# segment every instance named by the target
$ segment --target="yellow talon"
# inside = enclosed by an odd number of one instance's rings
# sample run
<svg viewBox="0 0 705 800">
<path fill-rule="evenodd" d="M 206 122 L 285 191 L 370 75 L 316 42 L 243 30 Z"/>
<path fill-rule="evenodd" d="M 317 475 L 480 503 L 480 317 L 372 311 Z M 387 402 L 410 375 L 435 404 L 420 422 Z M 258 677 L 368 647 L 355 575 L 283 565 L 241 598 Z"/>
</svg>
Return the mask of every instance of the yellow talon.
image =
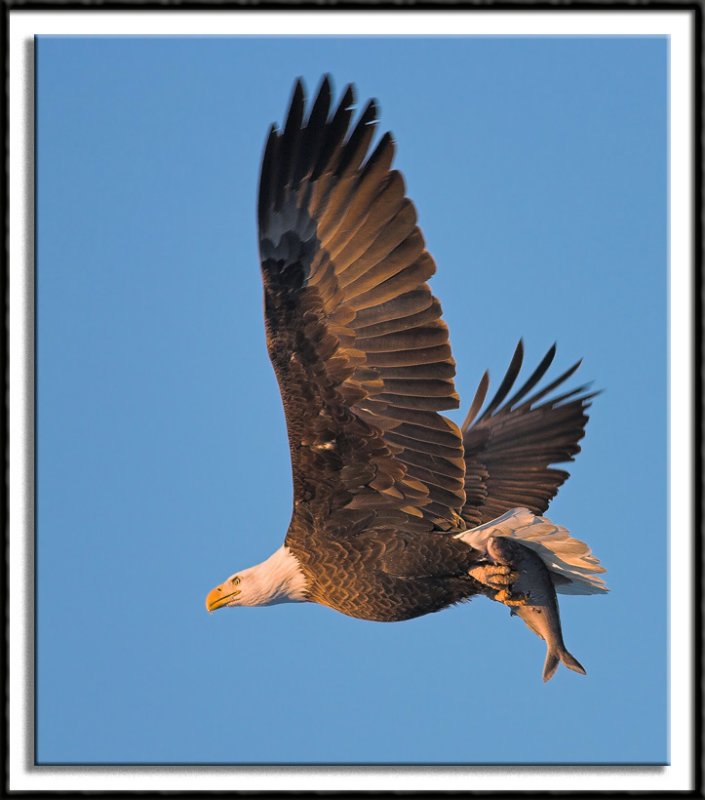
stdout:
<svg viewBox="0 0 705 800">
<path fill-rule="evenodd" d="M 487 564 L 483 564 L 470 569 L 468 574 L 479 582 L 494 589 L 508 589 L 512 583 L 519 578 L 519 574 L 506 565 Z"/>
<path fill-rule="evenodd" d="M 522 594 L 512 594 L 509 589 L 502 589 L 495 594 L 495 600 L 509 606 L 521 606 L 527 604 L 527 596 Z"/>
</svg>

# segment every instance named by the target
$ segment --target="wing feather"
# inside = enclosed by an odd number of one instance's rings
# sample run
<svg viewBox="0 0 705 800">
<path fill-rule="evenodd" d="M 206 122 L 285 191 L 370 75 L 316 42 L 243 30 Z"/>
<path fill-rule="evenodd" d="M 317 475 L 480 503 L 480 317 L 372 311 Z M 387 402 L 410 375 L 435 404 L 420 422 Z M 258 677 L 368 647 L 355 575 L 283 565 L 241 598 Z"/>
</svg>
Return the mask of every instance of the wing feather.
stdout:
<svg viewBox="0 0 705 800">
<path fill-rule="evenodd" d="M 293 468 L 295 509 L 309 516 L 313 529 L 352 533 L 363 524 L 402 527 L 410 531 L 448 530 L 463 524 L 459 514 L 465 502 L 465 465 L 460 429 L 437 412 L 459 405 L 454 383 L 455 367 L 440 306 L 425 282 L 436 272 L 399 172 L 393 169 L 394 141 L 387 132 L 369 155 L 378 115 L 377 102 L 371 100 L 351 127 L 354 92 L 350 85 L 332 114 L 332 89 L 326 76 L 307 116 L 304 86 L 297 81 L 283 131 L 273 127 L 266 144 L 261 174 L 259 209 L 260 242 L 268 349 L 280 386 L 285 409 Z"/>
<path fill-rule="evenodd" d="M 587 384 L 544 401 L 544 398 L 570 378 L 579 366 L 578 362 L 530 397 L 526 398 L 545 375 L 555 356 L 556 348 L 554 343 L 530 377 L 507 400 L 521 369 L 524 350 L 520 340 L 500 387 L 483 412 L 479 413 L 487 394 L 489 380 L 487 372 L 483 377 L 462 428 L 466 463 L 465 485 L 467 502 L 461 514 L 469 526 L 476 526 L 494 519 L 513 508 L 523 506 L 538 515 L 543 514 L 569 473 L 551 465 L 571 461 L 580 450 L 579 442 L 584 435 L 590 401 L 597 393 L 587 391 Z"/>
</svg>

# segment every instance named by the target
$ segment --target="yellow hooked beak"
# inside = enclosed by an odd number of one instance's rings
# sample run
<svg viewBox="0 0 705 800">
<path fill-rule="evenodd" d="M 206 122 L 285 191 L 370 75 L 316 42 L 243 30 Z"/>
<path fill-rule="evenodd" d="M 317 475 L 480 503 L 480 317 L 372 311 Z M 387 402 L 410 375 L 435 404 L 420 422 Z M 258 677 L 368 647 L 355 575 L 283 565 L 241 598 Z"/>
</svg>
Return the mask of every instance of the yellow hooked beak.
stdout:
<svg viewBox="0 0 705 800">
<path fill-rule="evenodd" d="M 211 590 L 206 597 L 206 609 L 210 612 L 227 605 L 232 598 L 240 594 L 240 590 L 233 587 L 238 584 L 228 581 Z M 240 583 L 238 578 L 237 583 Z"/>
<path fill-rule="evenodd" d="M 206 608 L 210 611 L 214 611 L 218 608 L 221 608 L 229 603 L 231 599 L 240 593 L 239 589 L 229 592 L 225 591 L 222 586 L 216 586 L 215 589 L 211 589 L 206 598 Z"/>
</svg>

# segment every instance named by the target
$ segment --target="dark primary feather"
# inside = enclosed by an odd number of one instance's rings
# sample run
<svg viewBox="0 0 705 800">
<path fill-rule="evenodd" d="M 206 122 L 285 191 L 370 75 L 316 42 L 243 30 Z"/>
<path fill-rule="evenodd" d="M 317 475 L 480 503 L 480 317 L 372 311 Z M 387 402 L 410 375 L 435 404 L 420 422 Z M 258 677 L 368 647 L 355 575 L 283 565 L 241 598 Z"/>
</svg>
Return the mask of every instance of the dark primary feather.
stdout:
<svg viewBox="0 0 705 800">
<path fill-rule="evenodd" d="M 425 282 L 436 270 L 418 228 L 413 204 L 405 196 L 402 176 L 391 168 L 395 143 L 387 133 L 368 157 L 377 119 L 377 104 L 370 100 L 354 126 L 350 127 L 353 87 L 346 88 L 339 106 L 331 113 L 331 86 L 326 77 L 307 117 L 303 85 L 297 81 L 283 132 L 273 128 L 266 146 L 261 175 L 259 203 L 260 242 L 268 349 L 278 378 L 286 415 L 294 479 L 295 520 L 287 541 L 299 535 L 358 536 L 363 529 L 417 532 L 451 528 L 462 522 L 459 514 L 465 502 L 463 445 L 458 427 L 437 412 L 458 406 L 453 379 L 456 372 L 440 307 Z"/>
<path fill-rule="evenodd" d="M 546 400 L 546 396 L 563 384 L 579 368 L 579 361 L 535 394 L 529 395 L 545 375 L 555 356 L 556 349 L 553 345 L 539 365 L 518 390 L 507 400 L 521 369 L 523 358 L 523 344 L 520 340 L 501 386 L 483 412 L 479 414 L 488 390 L 488 375 L 484 375 L 462 428 L 466 465 L 465 486 L 468 500 L 461 514 L 470 527 L 490 521 L 514 506 L 524 506 L 536 514 L 543 514 L 569 473 L 550 465 L 571 461 L 580 450 L 579 441 L 584 435 L 590 401 L 598 392 L 588 393 L 585 385 Z"/>
</svg>

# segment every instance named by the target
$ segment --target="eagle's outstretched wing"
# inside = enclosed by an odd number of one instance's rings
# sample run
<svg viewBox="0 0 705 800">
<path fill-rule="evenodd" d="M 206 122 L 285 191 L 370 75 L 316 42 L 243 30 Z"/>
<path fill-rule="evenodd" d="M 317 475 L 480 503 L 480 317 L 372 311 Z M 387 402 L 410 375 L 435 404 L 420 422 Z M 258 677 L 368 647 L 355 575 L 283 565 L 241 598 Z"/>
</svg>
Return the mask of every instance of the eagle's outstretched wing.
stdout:
<svg viewBox="0 0 705 800">
<path fill-rule="evenodd" d="M 350 530 L 350 525 L 392 525 L 410 530 L 447 529 L 460 523 L 459 513 L 465 502 L 463 445 L 458 427 L 437 412 L 459 405 L 453 382 L 455 367 L 441 310 L 426 283 L 436 267 L 427 251 L 400 173 L 391 168 L 395 145 L 388 132 L 368 156 L 377 117 L 377 103 L 370 101 L 352 127 L 353 86 L 347 87 L 337 108 L 331 114 L 331 85 L 326 76 L 307 116 L 302 82 L 296 84 L 284 130 L 271 129 L 263 159 L 259 198 L 259 227 L 268 349 L 280 386 L 285 409 L 293 470 L 295 513 L 305 514 L 315 529 Z"/>
<path fill-rule="evenodd" d="M 580 450 L 579 442 L 584 435 L 590 401 L 598 392 L 589 393 L 584 385 L 545 400 L 544 398 L 563 384 L 581 366 L 579 361 L 543 388 L 528 396 L 544 376 L 555 356 L 556 346 L 552 346 L 539 365 L 521 387 L 508 399 L 520 371 L 523 359 L 523 345 L 520 340 L 505 376 L 493 398 L 480 415 L 488 388 L 488 373 L 484 374 L 462 428 L 466 463 L 465 485 L 467 501 L 461 515 L 471 527 L 493 520 L 514 507 L 524 507 L 538 515 L 543 514 L 569 473 L 550 465 L 571 461 Z"/>
</svg>

